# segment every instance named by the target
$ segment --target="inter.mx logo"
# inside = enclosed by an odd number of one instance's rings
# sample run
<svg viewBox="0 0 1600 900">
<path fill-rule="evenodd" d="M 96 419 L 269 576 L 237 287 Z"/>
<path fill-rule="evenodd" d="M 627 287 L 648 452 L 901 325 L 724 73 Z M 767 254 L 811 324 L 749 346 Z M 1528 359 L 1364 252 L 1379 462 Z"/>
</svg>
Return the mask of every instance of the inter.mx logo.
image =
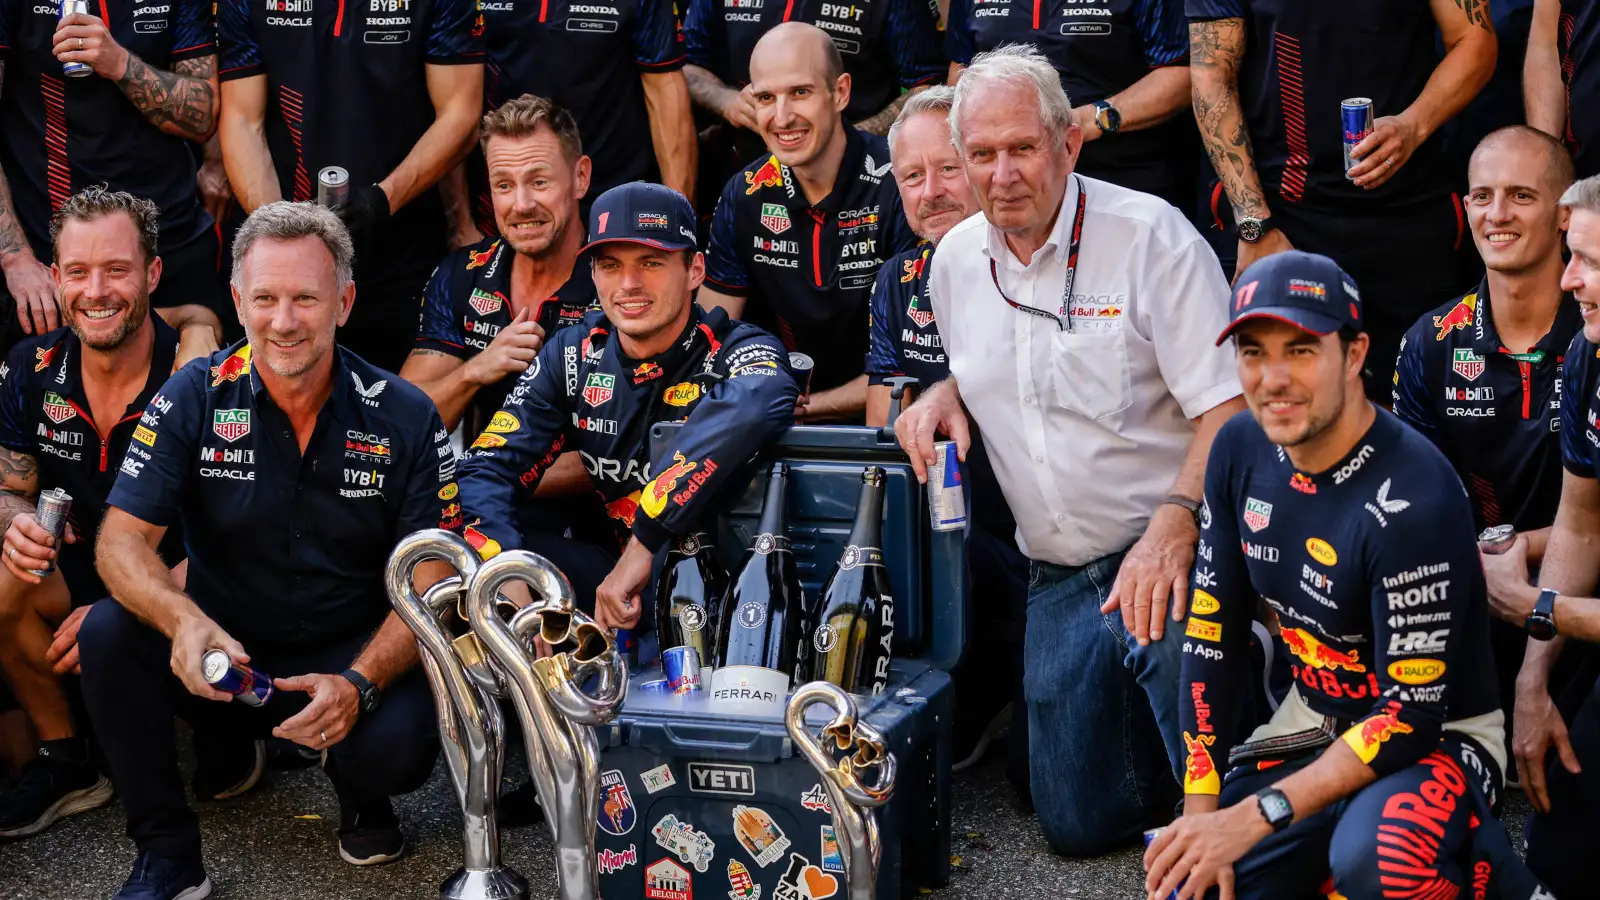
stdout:
<svg viewBox="0 0 1600 900">
<path fill-rule="evenodd" d="M 219 409 L 214 411 L 213 431 L 219 436 L 230 443 L 236 441 L 249 433 L 250 429 L 250 411 L 246 409 Z"/>
<path fill-rule="evenodd" d="M 742 796 L 751 796 L 755 795 L 753 767 L 746 765 L 737 765 L 691 762 L 688 766 L 690 788 L 693 792 Z"/>
</svg>

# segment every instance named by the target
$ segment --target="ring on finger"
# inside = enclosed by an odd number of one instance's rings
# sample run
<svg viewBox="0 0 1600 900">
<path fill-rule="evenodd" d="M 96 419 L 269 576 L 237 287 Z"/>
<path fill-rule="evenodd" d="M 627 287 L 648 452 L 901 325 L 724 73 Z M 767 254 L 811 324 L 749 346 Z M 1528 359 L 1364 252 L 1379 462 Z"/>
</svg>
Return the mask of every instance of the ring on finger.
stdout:
<svg viewBox="0 0 1600 900">
<path fill-rule="evenodd" d="M 1394 157 L 1390 157 L 1386 159 L 1384 164 L 1386 168 L 1392 167 L 1394 163 Z"/>
<path fill-rule="evenodd" d="M 84 49 L 84 42 L 83 38 L 79 37 L 78 39 L 78 50 L 81 51 Z"/>
<path fill-rule="evenodd" d="M 319 731 L 319 736 L 323 745 L 327 745 L 328 741 L 325 730 L 323 731 Z"/>
</svg>

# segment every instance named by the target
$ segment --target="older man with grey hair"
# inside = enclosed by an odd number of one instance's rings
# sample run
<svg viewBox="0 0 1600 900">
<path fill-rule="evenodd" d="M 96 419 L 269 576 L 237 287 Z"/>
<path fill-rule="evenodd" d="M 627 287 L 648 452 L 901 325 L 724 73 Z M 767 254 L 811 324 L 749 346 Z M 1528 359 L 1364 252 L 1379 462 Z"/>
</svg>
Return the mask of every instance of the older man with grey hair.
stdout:
<svg viewBox="0 0 1600 900">
<path fill-rule="evenodd" d="M 350 236 L 335 214 L 311 204 L 278 202 L 261 206 L 245 221 L 234 243 L 233 297 L 248 339 L 177 371 L 148 404 L 110 496 L 97 554 L 98 570 L 114 598 L 95 605 L 78 632 L 85 698 L 125 807 L 139 857 L 118 898 L 202 898 L 211 891 L 201 858 L 198 825 L 179 782 L 171 721 L 179 715 L 210 729 L 284 738 L 318 752 L 340 803 L 339 855 L 356 866 L 388 862 L 402 855 L 405 843 L 389 798 L 423 785 L 437 753 L 432 698 L 418 670 L 414 637 L 390 609 L 382 581 L 387 557 L 398 538 L 425 527 L 460 528 L 453 455 L 435 406 L 419 390 L 334 344 L 335 332 L 355 303 Z M 186 586 L 177 585 L 154 550 L 169 527 L 183 525 L 190 563 Z M 215 679 L 230 667 L 245 674 L 244 703 Z M 221 650 L 220 668 L 204 658 Z"/>
<path fill-rule="evenodd" d="M 933 457 L 934 436 L 942 431 L 966 449 L 970 415 L 983 432 L 1001 489 L 1017 520 L 1019 545 L 1031 564 L 1024 660 L 1033 796 L 1046 837 L 1058 852 L 1085 856 L 1103 851 L 1170 815 L 1185 757 L 1177 725 L 1179 653 L 1206 653 L 1210 635 L 1169 633 L 1184 616 L 1197 547 L 1204 465 L 1216 430 L 1243 405 L 1231 357 L 1211 342 L 1225 324 L 1229 291 L 1213 253 L 1181 213 L 1160 199 L 1072 173 L 1083 140 L 1055 70 L 1032 46 L 1011 44 L 977 56 L 956 85 L 950 124 L 955 145 L 982 212 L 949 230 L 932 259 L 929 291 L 953 374 L 926 392 L 897 423 L 897 431 L 920 476 Z M 1192 580 L 1201 589 L 1210 576 L 1202 544 Z"/>
</svg>

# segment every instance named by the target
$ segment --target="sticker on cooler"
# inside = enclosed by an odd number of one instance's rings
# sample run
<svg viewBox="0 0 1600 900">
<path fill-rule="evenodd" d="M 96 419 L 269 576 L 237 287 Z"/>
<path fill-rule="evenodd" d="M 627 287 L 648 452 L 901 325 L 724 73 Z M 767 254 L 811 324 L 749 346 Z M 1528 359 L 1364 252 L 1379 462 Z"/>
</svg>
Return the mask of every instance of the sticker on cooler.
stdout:
<svg viewBox="0 0 1600 900">
<path fill-rule="evenodd" d="M 685 822 L 679 821 L 675 815 L 667 814 L 652 829 L 652 835 L 659 846 L 677 855 L 680 861 L 692 865 L 697 871 L 705 873 L 715 853 L 715 844 L 708 835 Z"/>
<path fill-rule="evenodd" d="M 790 841 L 768 812 L 758 808 L 736 805 L 732 810 L 734 834 L 739 843 L 752 857 L 759 866 L 765 867 L 782 858 L 783 854 L 791 845 Z"/>
<path fill-rule="evenodd" d="M 952 441 L 935 442 L 934 464 L 928 470 L 928 496 L 931 525 L 934 532 L 963 530 L 967 523 L 966 505 L 956 444 Z"/>
<path fill-rule="evenodd" d="M 677 784 L 669 763 L 641 772 L 639 777 L 648 793 L 653 794 Z"/>
</svg>

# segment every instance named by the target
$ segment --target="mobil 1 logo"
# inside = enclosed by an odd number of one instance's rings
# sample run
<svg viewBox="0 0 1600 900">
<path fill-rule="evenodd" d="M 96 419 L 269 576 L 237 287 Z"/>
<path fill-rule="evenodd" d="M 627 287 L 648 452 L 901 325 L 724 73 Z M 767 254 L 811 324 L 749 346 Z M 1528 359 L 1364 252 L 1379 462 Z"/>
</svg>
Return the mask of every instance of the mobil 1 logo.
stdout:
<svg viewBox="0 0 1600 900">
<path fill-rule="evenodd" d="M 736 765 L 717 763 L 692 762 L 688 764 L 689 786 L 692 792 L 738 796 L 755 796 L 753 767 L 746 765 Z"/>
</svg>

